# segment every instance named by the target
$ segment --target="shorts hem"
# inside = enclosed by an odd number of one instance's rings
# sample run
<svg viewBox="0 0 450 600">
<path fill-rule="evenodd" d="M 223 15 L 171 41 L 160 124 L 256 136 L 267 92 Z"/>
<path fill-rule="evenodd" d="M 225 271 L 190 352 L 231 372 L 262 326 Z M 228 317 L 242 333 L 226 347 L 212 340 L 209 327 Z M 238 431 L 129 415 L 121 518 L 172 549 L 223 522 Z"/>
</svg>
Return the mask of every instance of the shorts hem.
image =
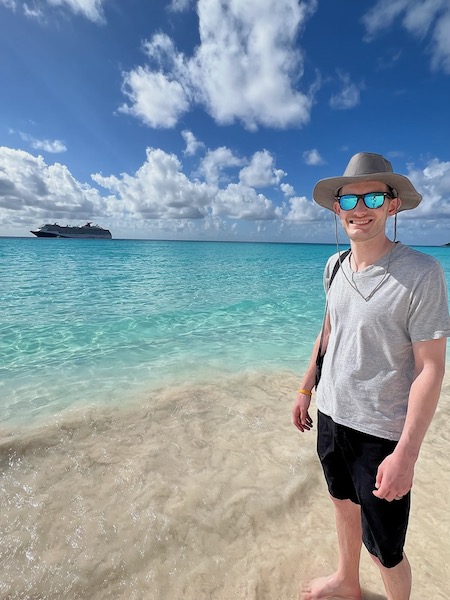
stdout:
<svg viewBox="0 0 450 600">
<path fill-rule="evenodd" d="M 395 567 L 403 561 L 404 554 L 402 550 L 401 554 L 391 558 L 392 559 L 386 559 L 380 556 L 380 554 L 367 546 L 363 541 L 364 544 L 368 552 L 379 560 L 383 567 L 390 569 Z"/>
<path fill-rule="evenodd" d="M 333 499 L 340 500 L 349 500 L 354 504 L 359 506 L 361 505 L 358 499 L 356 499 L 352 498 L 347 495 L 343 495 L 341 498 L 340 496 L 333 493 L 329 490 L 328 489 L 329 494 Z"/>
</svg>

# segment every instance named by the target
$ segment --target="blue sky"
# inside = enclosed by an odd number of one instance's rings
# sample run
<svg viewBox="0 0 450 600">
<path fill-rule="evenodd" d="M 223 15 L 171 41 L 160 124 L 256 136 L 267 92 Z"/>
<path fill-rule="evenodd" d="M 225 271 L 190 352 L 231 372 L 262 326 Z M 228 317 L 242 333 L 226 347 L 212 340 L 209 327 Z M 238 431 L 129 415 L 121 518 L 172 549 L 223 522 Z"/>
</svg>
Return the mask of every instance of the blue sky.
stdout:
<svg viewBox="0 0 450 600">
<path fill-rule="evenodd" d="M 351 155 L 361 151 L 379 152 L 390 159 L 396 172 L 409 176 L 424 198 L 419 208 L 399 214 L 399 239 L 408 244 L 441 244 L 450 242 L 450 5 L 448 0 L 344 0 L 332 2 L 321 0 L 126 0 L 0 0 L 0 235 L 30 235 L 29 230 L 47 222 L 79 224 L 89 220 L 111 229 L 114 238 L 327 242 L 335 240 L 333 214 L 312 203 L 312 188 L 318 179 L 342 174 Z"/>
</svg>

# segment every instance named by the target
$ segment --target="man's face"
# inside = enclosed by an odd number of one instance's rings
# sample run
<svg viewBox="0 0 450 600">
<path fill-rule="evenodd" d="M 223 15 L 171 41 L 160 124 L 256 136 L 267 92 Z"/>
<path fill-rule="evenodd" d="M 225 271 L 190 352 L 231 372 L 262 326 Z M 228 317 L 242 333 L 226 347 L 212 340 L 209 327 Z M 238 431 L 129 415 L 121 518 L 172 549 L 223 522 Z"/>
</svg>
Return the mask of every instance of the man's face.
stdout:
<svg viewBox="0 0 450 600">
<path fill-rule="evenodd" d="M 386 197 L 384 203 L 381 207 L 373 209 L 366 206 L 362 198 L 359 199 L 354 209 L 350 210 L 345 210 L 341 209 L 339 203 L 335 201 L 334 208 L 335 213 L 340 217 L 342 225 L 350 240 L 355 241 L 364 241 L 380 237 L 384 239 L 387 218 L 395 214 L 400 206 L 400 200 Z M 385 183 L 374 181 L 365 181 L 343 186 L 339 192 L 339 196 L 346 194 L 351 194 L 362 195 L 371 192 L 390 192 L 389 188 Z"/>
</svg>

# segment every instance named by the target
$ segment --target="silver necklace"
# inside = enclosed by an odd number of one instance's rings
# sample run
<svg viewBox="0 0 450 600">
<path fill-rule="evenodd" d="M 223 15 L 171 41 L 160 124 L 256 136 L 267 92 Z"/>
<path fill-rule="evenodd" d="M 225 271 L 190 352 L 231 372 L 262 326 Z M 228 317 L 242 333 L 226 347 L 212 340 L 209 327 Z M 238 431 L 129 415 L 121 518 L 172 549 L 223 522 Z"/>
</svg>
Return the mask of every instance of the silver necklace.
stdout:
<svg viewBox="0 0 450 600">
<path fill-rule="evenodd" d="M 396 244 L 394 243 L 389 253 L 388 259 L 388 263 L 383 276 L 379 283 L 373 289 L 368 296 L 365 296 L 359 289 L 354 279 L 354 273 L 351 267 L 351 258 L 353 255 L 351 251 L 348 256 L 351 273 L 351 282 L 348 278 L 344 268 L 341 269 L 343 273 L 345 278 L 351 287 L 367 302 L 368 302 L 379 289 L 390 275 L 389 268 L 391 260 L 393 250 Z M 358 267 L 354 258 L 353 259 L 357 268 Z"/>
</svg>

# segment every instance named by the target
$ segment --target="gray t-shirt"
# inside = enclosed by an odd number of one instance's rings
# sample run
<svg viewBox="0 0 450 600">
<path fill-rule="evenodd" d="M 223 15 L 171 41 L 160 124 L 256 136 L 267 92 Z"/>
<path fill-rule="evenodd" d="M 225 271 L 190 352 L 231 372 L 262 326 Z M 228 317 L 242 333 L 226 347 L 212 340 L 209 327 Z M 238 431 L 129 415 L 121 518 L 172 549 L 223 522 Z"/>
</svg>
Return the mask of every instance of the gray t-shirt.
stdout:
<svg viewBox="0 0 450 600">
<path fill-rule="evenodd" d="M 353 273 L 347 256 L 335 277 L 328 294 L 328 307 L 331 324 L 331 331 L 323 365 L 322 376 L 317 391 L 317 408 L 336 422 L 362 432 L 387 439 L 398 440 L 404 425 L 410 388 L 414 378 L 414 360 L 412 343 L 450 336 L 450 321 L 445 278 L 440 264 L 432 257 L 397 243 L 391 253 L 378 261 L 360 272 Z M 337 253 L 328 260 L 324 275 L 324 284 L 327 291 L 332 270 L 338 258 Z M 369 300 L 365 301 L 349 282 L 353 282 L 366 298 L 383 279 L 388 266 L 389 275 Z"/>
</svg>

